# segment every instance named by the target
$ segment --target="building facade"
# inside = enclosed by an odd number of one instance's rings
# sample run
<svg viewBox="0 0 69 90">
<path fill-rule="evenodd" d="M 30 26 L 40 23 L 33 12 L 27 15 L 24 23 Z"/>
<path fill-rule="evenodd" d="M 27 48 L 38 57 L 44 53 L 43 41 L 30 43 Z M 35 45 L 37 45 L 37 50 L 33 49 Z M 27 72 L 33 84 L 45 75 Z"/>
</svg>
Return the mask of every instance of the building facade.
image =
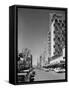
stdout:
<svg viewBox="0 0 69 90">
<path fill-rule="evenodd" d="M 48 34 L 48 53 L 49 51 L 48 59 L 49 63 L 54 63 L 62 61 L 65 61 L 65 16 L 62 14 L 51 13 L 50 16 L 50 26 L 49 24 L 50 28 Z"/>
</svg>

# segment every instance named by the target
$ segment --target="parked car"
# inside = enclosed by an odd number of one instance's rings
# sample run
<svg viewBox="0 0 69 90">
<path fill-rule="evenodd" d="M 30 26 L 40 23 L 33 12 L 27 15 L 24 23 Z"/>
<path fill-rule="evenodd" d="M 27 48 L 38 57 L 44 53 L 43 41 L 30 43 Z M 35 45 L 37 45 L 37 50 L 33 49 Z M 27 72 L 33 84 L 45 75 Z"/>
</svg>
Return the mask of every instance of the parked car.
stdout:
<svg viewBox="0 0 69 90">
<path fill-rule="evenodd" d="M 49 69 L 47 68 L 43 68 L 44 71 L 49 72 Z"/>
<path fill-rule="evenodd" d="M 64 73 L 65 71 L 65 69 L 57 68 L 56 68 L 53 70 L 57 73 Z"/>
<path fill-rule="evenodd" d="M 50 68 L 51 71 L 54 71 L 54 68 Z"/>
</svg>

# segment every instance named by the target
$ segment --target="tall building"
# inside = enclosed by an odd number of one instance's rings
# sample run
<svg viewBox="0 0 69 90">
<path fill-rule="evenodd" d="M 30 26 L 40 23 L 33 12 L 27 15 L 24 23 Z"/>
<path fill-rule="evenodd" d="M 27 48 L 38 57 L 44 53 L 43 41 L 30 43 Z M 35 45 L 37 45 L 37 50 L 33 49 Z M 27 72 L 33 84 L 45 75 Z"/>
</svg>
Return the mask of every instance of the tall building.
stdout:
<svg viewBox="0 0 69 90">
<path fill-rule="evenodd" d="M 41 67 L 45 66 L 47 62 L 46 55 L 46 48 L 40 56 L 40 65 Z"/>
<path fill-rule="evenodd" d="M 49 53 L 48 58 L 49 63 L 59 62 L 65 60 L 65 53 L 64 55 L 65 51 L 65 16 L 62 14 L 51 13 L 50 16 L 50 26 L 49 24 L 50 28 L 48 34 L 48 49 Z"/>
</svg>

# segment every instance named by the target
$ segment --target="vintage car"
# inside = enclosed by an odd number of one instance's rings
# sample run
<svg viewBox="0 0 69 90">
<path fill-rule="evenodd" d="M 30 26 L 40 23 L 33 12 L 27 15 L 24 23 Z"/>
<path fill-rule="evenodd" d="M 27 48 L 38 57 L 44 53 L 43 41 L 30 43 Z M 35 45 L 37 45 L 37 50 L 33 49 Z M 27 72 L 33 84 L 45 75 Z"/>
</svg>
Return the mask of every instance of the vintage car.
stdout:
<svg viewBox="0 0 69 90">
<path fill-rule="evenodd" d="M 18 73 L 18 81 L 21 82 L 30 82 L 34 81 L 35 73 L 35 71 L 31 69 L 27 69 L 29 70 L 23 70 L 22 72 Z"/>
<path fill-rule="evenodd" d="M 57 73 L 64 73 L 65 71 L 65 69 L 57 68 L 56 68 L 53 70 Z"/>
<path fill-rule="evenodd" d="M 45 71 L 45 72 L 49 72 L 49 70 L 50 69 L 46 68 L 41 69 Z"/>
</svg>

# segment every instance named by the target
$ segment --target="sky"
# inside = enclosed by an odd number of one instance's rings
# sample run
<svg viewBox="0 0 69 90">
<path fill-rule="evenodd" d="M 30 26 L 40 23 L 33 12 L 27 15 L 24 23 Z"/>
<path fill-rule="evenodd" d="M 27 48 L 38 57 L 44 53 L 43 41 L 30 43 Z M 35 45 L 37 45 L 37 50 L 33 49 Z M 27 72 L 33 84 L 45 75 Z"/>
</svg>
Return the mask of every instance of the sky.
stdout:
<svg viewBox="0 0 69 90">
<path fill-rule="evenodd" d="M 33 65 L 36 65 L 37 63 L 37 58 L 39 58 L 39 57 L 43 52 L 45 48 L 47 52 L 46 53 L 46 57 L 48 57 L 48 37 L 49 23 L 49 10 L 44 10 L 36 9 L 32 10 L 34 9 L 20 8 L 18 8 L 18 51 L 21 52 L 23 48 L 29 48 L 30 49 L 33 56 Z"/>
</svg>

